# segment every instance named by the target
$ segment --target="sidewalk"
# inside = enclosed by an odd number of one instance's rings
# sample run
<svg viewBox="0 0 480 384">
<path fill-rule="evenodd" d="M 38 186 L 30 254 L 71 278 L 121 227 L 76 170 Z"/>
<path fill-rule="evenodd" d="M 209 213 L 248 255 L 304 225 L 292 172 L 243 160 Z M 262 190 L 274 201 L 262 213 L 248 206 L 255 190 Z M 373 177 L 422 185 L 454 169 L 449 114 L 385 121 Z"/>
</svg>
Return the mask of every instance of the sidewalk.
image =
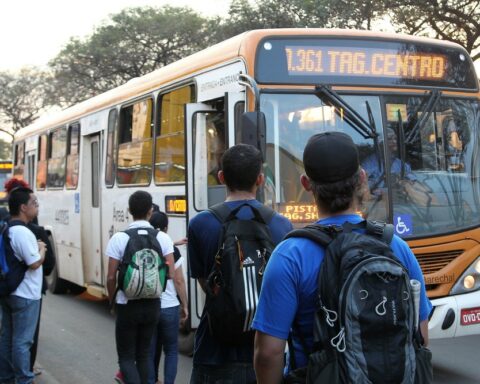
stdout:
<svg viewBox="0 0 480 384">
<path fill-rule="evenodd" d="M 63 384 L 58 381 L 37 361 L 35 365 L 35 367 L 40 369 L 42 373 L 40 375 L 36 376 L 34 380 L 34 384 Z"/>
</svg>

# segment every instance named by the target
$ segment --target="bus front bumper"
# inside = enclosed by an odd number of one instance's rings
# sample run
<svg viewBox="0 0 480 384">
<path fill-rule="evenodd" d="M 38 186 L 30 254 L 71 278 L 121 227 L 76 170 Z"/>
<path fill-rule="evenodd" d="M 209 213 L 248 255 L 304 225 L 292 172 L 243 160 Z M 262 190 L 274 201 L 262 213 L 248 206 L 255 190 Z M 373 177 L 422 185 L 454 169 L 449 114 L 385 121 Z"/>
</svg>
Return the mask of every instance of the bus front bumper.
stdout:
<svg viewBox="0 0 480 384">
<path fill-rule="evenodd" d="M 441 298 L 432 300 L 433 310 L 429 322 L 429 339 L 444 338 L 448 338 L 480 334 L 480 291 L 476 291 L 471 293 Z"/>
</svg>

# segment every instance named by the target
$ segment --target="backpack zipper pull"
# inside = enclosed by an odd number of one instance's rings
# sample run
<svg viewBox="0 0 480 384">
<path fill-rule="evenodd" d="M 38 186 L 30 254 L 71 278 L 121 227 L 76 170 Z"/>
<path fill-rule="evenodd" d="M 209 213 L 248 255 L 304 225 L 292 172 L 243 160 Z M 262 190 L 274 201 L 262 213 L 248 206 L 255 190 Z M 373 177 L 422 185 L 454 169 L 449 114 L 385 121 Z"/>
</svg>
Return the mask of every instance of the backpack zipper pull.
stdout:
<svg viewBox="0 0 480 384">
<path fill-rule="evenodd" d="M 262 263 L 262 264 L 258 272 L 259 277 L 260 276 L 264 276 L 263 275 L 266 265 L 266 257 L 265 259 L 266 253 L 266 248 L 264 248 L 261 253 Z"/>
<path fill-rule="evenodd" d="M 237 236 L 235 234 L 235 241 L 236 241 L 239 258 L 239 268 L 241 272 L 243 269 L 243 265 L 244 257 L 243 252 L 241 247 L 240 242 Z"/>
<path fill-rule="evenodd" d="M 330 342 L 333 348 L 334 347 L 338 352 L 342 353 L 344 352 L 346 348 L 345 337 L 345 330 L 343 326 L 340 331 L 336 336 L 332 338 Z"/>
<path fill-rule="evenodd" d="M 324 311 L 326 319 L 327 324 L 331 327 L 334 327 L 334 323 L 337 321 L 338 317 L 337 313 L 336 312 L 332 310 L 329 310 L 324 306 L 322 304 L 321 309 Z M 332 317 L 331 315 L 332 313 Z"/>
</svg>

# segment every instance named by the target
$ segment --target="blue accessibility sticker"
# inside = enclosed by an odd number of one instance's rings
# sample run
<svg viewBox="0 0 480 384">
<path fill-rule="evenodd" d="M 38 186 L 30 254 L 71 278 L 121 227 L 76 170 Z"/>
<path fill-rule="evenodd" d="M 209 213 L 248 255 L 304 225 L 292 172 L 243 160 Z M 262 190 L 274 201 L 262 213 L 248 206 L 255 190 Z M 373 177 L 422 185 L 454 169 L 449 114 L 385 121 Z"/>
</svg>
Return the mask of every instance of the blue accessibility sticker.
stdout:
<svg viewBox="0 0 480 384">
<path fill-rule="evenodd" d="M 413 223 L 412 216 L 408 214 L 395 214 L 394 216 L 394 220 L 393 224 L 395 229 L 395 233 L 401 237 L 404 237 L 409 236 L 413 234 Z"/>
</svg>

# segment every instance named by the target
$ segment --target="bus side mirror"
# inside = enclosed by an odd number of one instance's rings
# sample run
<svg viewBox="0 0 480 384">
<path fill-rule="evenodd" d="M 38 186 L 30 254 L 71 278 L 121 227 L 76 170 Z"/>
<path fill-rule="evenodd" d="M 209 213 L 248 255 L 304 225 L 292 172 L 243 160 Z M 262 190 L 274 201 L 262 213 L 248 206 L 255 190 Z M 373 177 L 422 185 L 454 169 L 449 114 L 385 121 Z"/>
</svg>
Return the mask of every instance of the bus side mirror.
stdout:
<svg viewBox="0 0 480 384">
<path fill-rule="evenodd" d="M 264 112 L 246 112 L 242 114 L 240 130 L 240 142 L 245 144 L 249 144 L 254 146 L 262 152 L 262 157 L 265 158 L 266 142 L 266 120 Z"/>
</svg>

